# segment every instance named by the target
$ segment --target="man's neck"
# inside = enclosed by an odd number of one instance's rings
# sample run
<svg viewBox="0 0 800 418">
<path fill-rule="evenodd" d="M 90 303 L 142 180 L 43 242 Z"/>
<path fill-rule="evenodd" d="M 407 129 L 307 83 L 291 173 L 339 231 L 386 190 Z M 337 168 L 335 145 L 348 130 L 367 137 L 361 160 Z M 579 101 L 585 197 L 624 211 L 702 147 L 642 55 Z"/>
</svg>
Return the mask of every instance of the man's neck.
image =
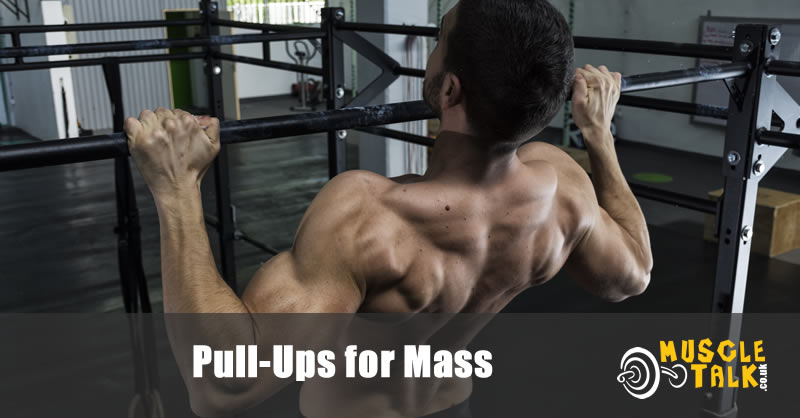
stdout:
<svg viewBox="0 0 800 418">
<path fill-rule="evenodd" d="M 505 144 L 501 145 L 472 135 L 450 131 L 443 131 L 436 140 L 431 160 L 427 171 L 423 177 L 428 180 L 441 180 L 474 183 L 493 183 L 503 179 L 517 170 L 521 164 L 516 154 L 517 146 Z"/>
</svg>

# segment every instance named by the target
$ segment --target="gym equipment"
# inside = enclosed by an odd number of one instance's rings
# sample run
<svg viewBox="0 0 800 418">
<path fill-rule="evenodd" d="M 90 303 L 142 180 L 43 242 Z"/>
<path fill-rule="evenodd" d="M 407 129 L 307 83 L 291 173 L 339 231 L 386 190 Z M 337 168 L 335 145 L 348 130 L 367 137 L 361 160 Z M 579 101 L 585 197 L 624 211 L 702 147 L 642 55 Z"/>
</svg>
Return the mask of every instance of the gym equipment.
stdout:
<svg viewBox="0 0 800 418">
<path fill-rule="evenodd" d="M 0 58 L 14 58 L 14 63 L 0 64 L 0 71 L 19 71 L 48 68 L 102 65 L 111 81 L 121 65 L 128 63 L 202 58 L 206 64 L 211 115 L 225 119 L 221 96 L 220 59 L 322 76 L 327 111 L 247 121 L 225 121 L 222 126 L 222 149 L 215 163 L 215 177 L 222 276 L 232 288 L 236 288 L 233 242 L 239 237 L 228 186 L 227 144 L 327 131 L 330 177 L 345 171 L 346 129 L 362 128 L 434 117 L 421 101 L 361 108 L 401 75 L 424 77 L 424 70 L 405 68 L 356 32 L 374 32 L 420 36 L 437 36 L 437 28 L 345 22 L 343 8 L 324 8 L 319 31 L 291 26 L 253 24 L 218 19 L 216 2 L 201 0 L 201 20 L 128 22 L 70 25 L 1 27 L 0 34 L 10 34 L 13 47 L 0 49 Z M 718 213 L 720 242 L 711 311 L 740 313 L 743 309 L 757 191 L 761 180 L 789 148 L 800 149 L 800 124 L 787 122 L 781 131 L 771 130 L 773 111 L 784 121 L 800 120 L 800 108 L 771 75 L 800 76 L 800 63 L 781 61 L 780 27 L 741 24 L 736 29 L 734 47 L 620 39 L 575 37 L 576 48 L 716 59 L 730 64 L 629 77 L 623 81 L 623 93 L 717 80 L 729 80 L 731 96 L 727 109 L 644 97 L 623 96 L 619 105 L 696 115 L 711 116 L 728 120 L 722 167 L 726 191 L 716 210 L 696 198 L 639 185 L 631 185 L 638 196 L 706 212 L 713 210 Z M 112 158 L 127 162 L 128 149 L 123 133 L 0 148 L 0 171 Z M 202 38 L 46 46 L 21 46 L 20 34 L 172 26 L 193 25 L 203 26 Z M 118 166 L 118 217 L 127 221 L 119 225 L 128 238 L 126 251 L 120 251 L 120 268 L 125 270 L 123 285 L 127 311 L 132 312 L 150 309 L 135 276 L 143 273 L 135 260 L 140 251 L 137 208 L 129 203 L 133 193 L 128 181 L 129 167 Z M 267 52 L 271 41 L 321 39 L 322 68 L 271 61 L 267 53 L 262 60 L 220 53 L 218 45 L 261 42 Z M 344 43 L 383 70 L 380 76 L 347 103 L 344 79 Z M 94 58 L 68 61 L 25 62 L 25 57 L 160 49 L 192 46 L 202 48 L 201 52 Z M 735 395 L 727 388 L 712 393 L 705 400 L 704 413 L 708 416 L 736 417 Z M 219 26 L 255 29 L 263 34 L 219 36 Z M 738 339 L 739 323 L 720 327 L 726 338 Z M 112 103 L 118 115 L 122 112 L 121 92 L 110 88 Z M 410 135 L 396 135 L 390 130 L 382 130 L 386 136 L 408 140 Z M 425 143 L 429 138 L 420 138 L 417 143 Z M 140 393 L 145 399 L 152 394 Z"/>
<path fill-rule="evenodd" d="M 296 111 L 312 111 L 316 110 L 316 105 L 319 104 L 322 91 L 321 85 L 315 80 L 308 78 L 306 73 L 302 72 L 297 72 L 297 91 L 300 101 L 300 105 L 292 107 L 289 110 Z M 302 67 L 309 65 L 312 60 L 316 57 L 321 48 L 320 43 L 312 39 L 307 40 L 297 40 L 292 42 L 288 41 L 285 43 L 286 53 L 296 64 Z M 293 51 L 290 51 L 290 42 L 293 46 Z"/>
</svg>

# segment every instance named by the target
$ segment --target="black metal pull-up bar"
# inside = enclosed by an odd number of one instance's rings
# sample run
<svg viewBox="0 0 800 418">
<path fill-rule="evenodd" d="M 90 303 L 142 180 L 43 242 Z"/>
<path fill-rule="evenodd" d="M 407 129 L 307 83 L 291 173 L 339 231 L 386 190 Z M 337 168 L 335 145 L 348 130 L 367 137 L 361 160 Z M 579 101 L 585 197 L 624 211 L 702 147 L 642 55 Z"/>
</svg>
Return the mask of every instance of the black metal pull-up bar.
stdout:
<svg viewBox="0 0 800 418">
<path fill-rule="evenodd" d="M 768 74 L 789 76 L 800 77 L 800 62 L 782 61 L 778 60 L 776 61 L 768 61 L 766 67 L 766 71 Z"/>
<path fill-rule="evenodd" d="M 371 127 L 433 118 L 435 114 L 422 102 L 410 102 L 369 107 L 361 107 L 259 119 L 221 122 L 221 142 L 228 144 L 357 128 Z M 0 148 L 0 171 L 4 171 L 122 157 L 128 156 L 127 141 L 123 133 L 109 134 L 78 139 L 9 146 Z M 749 70 L 747 65 L 742 63 L 625 77 L 622 82 L 622 92 L 629 92 L 738 77 L 747 74 Z"/>
<path fill-rule="evenodd" d="M 354 108 L 239 121 L 225 121 L 221 123 L 221 141 L 225 144 L 231 144 L 284 137 L 363 127 L 384 125 L 432 118 L 434 115 L 422 101 L 367 107 Z M 125 133 L 108 134 L 76 139 L 52 141 L 40 143 L 8 146 L 0 148 L 0 171 L 9 171 L 29 168 L 108 159 L 128 156 L 129 152 Z"/>
<path fill-rule="evenodd" d="M 20 34 L 31 33 L 60 32 L 94 31 L 107 30 L 139 29 L 163 27 L 194 26 L 201 25 L 205 22 L 201 19 L 178 19 L 174 20 L 160 20 L 132 21 L 97 23 L 70 24 L 56 25 L 34 25 L 12 26 L 4 26 L 0 27 L 0 34 L 9 34 L 16 33 Z"/>
</svg>

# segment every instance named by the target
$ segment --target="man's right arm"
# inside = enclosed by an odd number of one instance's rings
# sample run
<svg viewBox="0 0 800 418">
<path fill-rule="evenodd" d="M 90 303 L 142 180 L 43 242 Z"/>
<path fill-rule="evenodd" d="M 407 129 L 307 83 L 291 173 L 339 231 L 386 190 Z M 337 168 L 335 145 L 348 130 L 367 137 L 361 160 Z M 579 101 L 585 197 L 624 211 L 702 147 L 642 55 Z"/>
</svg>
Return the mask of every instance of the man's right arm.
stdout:
<svg viewBox="0 0 800 418">
<path fill-rule="evenodd" d="M 573 115 L 584 136 L 592 169 L 592 181 L 596 198 L 596 205 L 593 198 L 587 215 L 593 219 L 582 238 L 567 261 L 567 268 L 585 288 L 597 295 L 613 301 L 619 301 L 642 293 L 649 284 L 653 261 L 646 221 L 636 199 L 626 181 L 618 162 L 613 138 L 610 132 L 610 125 L 619 96 L 620 74 L 610 73 L 606 67 L 595 68 L 588 65 L 576 75 L 573 98 Z"/>
</svg>

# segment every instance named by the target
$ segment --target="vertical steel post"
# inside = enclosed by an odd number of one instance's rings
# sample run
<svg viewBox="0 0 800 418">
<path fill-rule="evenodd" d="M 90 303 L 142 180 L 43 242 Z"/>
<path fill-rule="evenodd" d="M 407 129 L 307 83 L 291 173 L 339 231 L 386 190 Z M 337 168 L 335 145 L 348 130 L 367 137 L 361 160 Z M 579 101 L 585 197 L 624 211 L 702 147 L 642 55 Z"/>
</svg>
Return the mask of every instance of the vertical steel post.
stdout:
<svg viewBox="0 0 800 418">
<path fill-rule="evenodd" d="M 115 184 L 118 224 L 116 230 L 118 237 L 118 259 L 123 296 L 126 312 L 151 311 L 147 282 L 143 267 L 139 216 L 129 158 L 116 158 L 115 163 Z M 118 132 L 124 131 L 124 115 L 120 63 L 110 58 L 102 65 L 112 107 L 113 131 Z"/>
<path fill-rule="evenodd" d="M 338 22 L 344 21 L 345 14 L 343 8 L 322 8 L 322 29 L 326 34 L 326 38 L 323 42 L 323 83 L 325 88 L 327 109 L 330 110 L 342 108 L 345 102 L 344 67 L 344 48 L 342 40 L 336 37 L 336 26 Z M 347 152 L 346 143 L 347 131 L 329 131 L 328 135 L 329 175 L 331 179 L 346 170 Z"/>
<path fill-rule="evenodd" d="M 21 40 L 20 33 L 18 32 L 13 32 L 11 35 L 12 45 L 15 49 L 21 46 Z M 18 64 L 23 64 L 24 62 L 23 57 L 16 57 L 15 59 L 15 63 Z"/>
<path fill-rule="evenodd" d="M 228 149 L 226 145 L 222 145 L 218 156 L 214 163 L 215 194 L 216 198 L 218 222 L 217 227 L 219 236 L 221 268 L 222 277 L 235 292 L 237 289 L 237 284 L 234 247 L 235 235 L 235 229 L 230 191 L 230 176 L 228 160 Z M 219 47 L 208 46 L 205 60 L 208 83 L 209 110 L 211 116 L 224 120 L 224 106 L 221 73 L 222 69 L 221 62 L 213 56 L 218 51 Z M 214 36 L 219 35 L 219 27 L 211 23 L 211 19 L 218 17 L 218 5 L 216 1 L 202 0 L 199 6 L 204 18 L 204 36 Z"/>
<path fill-rule="evenodd" d="M 262 43 L 262 56 L 263 60 L 267 61 L 271 61 L 271 49 L 270 42 L 266 41 Z M 267 34 L 272 33 L 268 30 L 262 30 L 262 34 Z"/>
<path fill-rule="evenodd" d="M 756 136 L 759 126 L 771 126 L 771 112 L 767 115 L 759 111 L 760 105 L 769 106 L 769 97 L 763 97 L 762 85 L 767 77 L 764 70 L 767 55 L 773 48 L 769 43 L 769 27 L 762 25 L 741 25 L 737 26 L 734 61 L 751 63 L 752 70 L 749 76 L 736 79 L 732 84 L 733 93 L 730 101 L 723 161 L 723 172 L 725 188 L 719 225 L 720 236 L 712 312 L 731 313 L 742 313 L 754 224 L 753 224 L 759 178 L 752 172 L 758 156 Z"/>
<path fill-rule="evenodd" d="M 142 257 L 141 228 L 129 157 L 115 159 L 115 176 L 118 226 L 116 230 L 118 235 L 118 254 L 123 296 L 126 312 L 130 314 L 152 312 Z M 141 407 L 145 412 L 145 417 L 157 417 L 162 407 L 158 396 L 159 378 L 152 318 L 138 315 L 128 315 L 129 331 L 134 362 L 135 388 Z M 116 59 L 109 58 L 102 65 L 112 106 L 113 132 L 121 132 L 124 128 L 124 114 L 120 64 Z"/>
<path fill-rule="evenodd" d="M 763 158 L 774 162 L 786 150 L 760 146 L 757 142 L 758 129 L 771 127 L 773 106 L 771 97 L 776 81 L 765 74 L 765 66 L 768 58 L 777 57 L 779 50 L 777 43 L 771 43 L 769 38 L 770 28 L 763 25 L 738 25 L 736 31 L 733 62 L 748 62 L 752 69 L 748 76 L 732 81 L 723 163 L 723 173 L 725 184 L 718 221 L 719 243 L 717 266 L 711 312 L 735 315 L 717 317 L 715 323 L 715 336 L 720 340 L 728 339 L 738 344 L 741 332 L 741 314 L 743 310 L 752 240 L 754 233 L 754 219 L 759 181 L 764 173 Z M 702 411 L 702 416 L 735 418 L 737 414 L 736 388 L 723 388 L 707 392 Z M 736 368 L 735 361 L 726 365 Z"/>
</svg>

